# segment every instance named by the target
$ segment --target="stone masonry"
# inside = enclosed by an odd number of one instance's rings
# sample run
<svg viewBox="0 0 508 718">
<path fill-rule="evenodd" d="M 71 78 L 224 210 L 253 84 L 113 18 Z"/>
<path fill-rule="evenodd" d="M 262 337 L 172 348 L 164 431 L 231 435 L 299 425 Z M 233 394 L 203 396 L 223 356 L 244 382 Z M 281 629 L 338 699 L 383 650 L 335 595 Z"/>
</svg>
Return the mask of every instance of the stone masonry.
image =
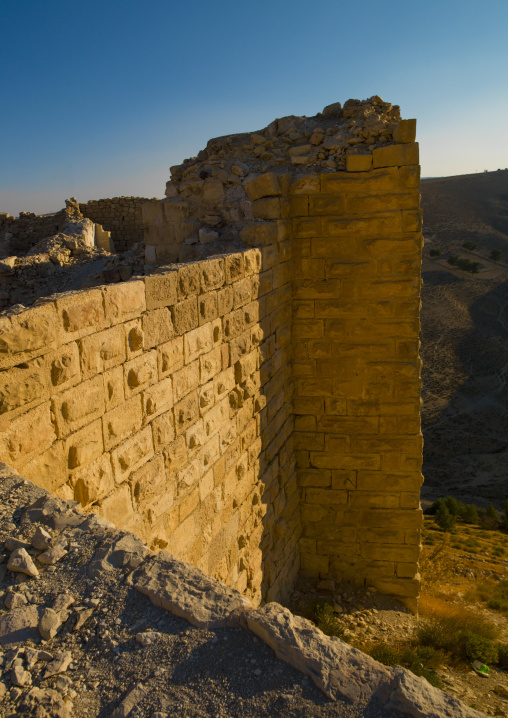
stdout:
<svg viewBox="0 0 508 718">
<path fill-rule="evenodd" d="M 421 466 L 419 333 L 421 229 L 418 153 L 414 120 L 401 120 L 398 108 L 377 98 L 331 105 L 315 118 L 281 118 L 260 132 L 210 140 L 207 149 L 173 169 L 164 200 L 143 207 L 147 261 L 176 262 L 143 279 L 62 296 L 25 310 L 12 309 L 0 318 L 0 458 L 58 496 L 79 500 L 83 506 L 140 535 L 153 548 L 164 548 L 245 594 L 254 602 L 285 599 L 297 574 L 345 581 L 398 597 L 414 610 L 419 590 L 418 562 L 422 516 L 419 501 Z"/>
<path fill-rule="evenodd" d="M 150 199 L 141 197 L 117 197 L 95 200 L 91 200 L 86 203 L 80 203 L 79 208 L 84 216 L 101 225 L 105 230 L 109 231 L 116 251 L 122 252 L 130 248 L 134 243 L 143 242 L 142 206 L 148 203 L 157 201 L 157 198 Z"/>
</svg>

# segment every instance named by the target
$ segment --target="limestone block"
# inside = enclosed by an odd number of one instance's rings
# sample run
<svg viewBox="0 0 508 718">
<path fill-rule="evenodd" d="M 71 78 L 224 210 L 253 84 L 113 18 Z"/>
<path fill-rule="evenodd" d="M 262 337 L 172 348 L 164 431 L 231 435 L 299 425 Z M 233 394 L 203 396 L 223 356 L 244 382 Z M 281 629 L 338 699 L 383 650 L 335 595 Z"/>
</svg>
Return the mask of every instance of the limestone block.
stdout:
<svg viewBox="0 0 508 718">
<path fill-rule="evenodd" d="M 219 288 L 223 286 L 225 279 L 225 264 L 223 259 L 210 259 L 201 263 L 200 268 L 200 272 L 201 292 L 205 293 Z"/>
<path fill-rule="evenodd" d="M 175 371 L 183 367 L 184 360 L 183 337 L 180 336 L 157 347 L 157 360 L 159 376 L 161 379 L 166 377 Z"/>
<path fill-rule="evenodd" d="M 325 236 L 336 237 L 349 236 L 353 234 L 358 237 L 367 237 L 371 238 L 383 236 L 389 236 L 402 231 L 402 216 L 401 212 L 380 212 L 375 215 L 366 216 L 360 215 L 348 218 L 323 217 L 322 224 L 322 234 Z"/>
<path fill-rule="evenodd" d="M 233 367 L 224 370 L 214 377 L 214 385 L 215 401 L 219 402 L 229 394 L 235 385 L 235 376 Z"/>
<path fill-rule="evenodd" d="M 199 399 L 199 403 L 200 413 L 202 414 L 209 410 L 213 406 L 215 399 L 214 394 L 213 381 L 209 381 L 209 382 L 199 387 L 198 393 Z"/>
<path fill-rule="evenodd" d="M 249 178 L 244 183 L 244 187 L 250 200 L 254 201 L 264 197 L 276 196 L 281 194 L 281 189 L 278 177 L 275 173 L 271 172 Z"/>
<path fill-rule="evenodd" d="M 141 355 L 134 359 L 127 362 L 123 365 L 125 384 L 125 397 L 129 399 L 132 395 L 140 392 L 153 384 L 157 382 L 157 352 L 153 350 Z"/>
<path fill-rule="evenodd" d="M 283 216 L 283 209 L 280 197 L 269 197 L 257 200 L 252 205 L 252 211 L 255 218 L 261 219 L 272 220 L 277 219 Z"/>
<path fill-rule="evenodd" d="M 399 168 L 398 173 L 398 183 L 400 189 L 414 189 L 418 190 L 420 186 L 420 165 L 407 165 Z"/>
<path fill-rule="evenodd" d="M 204 427 L 202 419 L 198 419 L 195 423 L 186 430 L 186 444 L 190 457 L 194 456 L 196 451 L 202 448 L 206 440 Z"/>
<path fill-rule="evenodd" d="M 154 419 L 151 423 L 153 436 L 154 448 L 155 452 L 158 452 L 165 448 L 168 444 L 174 440 L 175 436 L 175 425 L 173 411 L 169 410 L 154 418 Z"/>
<path fill-rule="evenodd" d="M 124 526 L 133 513 L 133 508 L 132 504 L 130 487 L 126 484 L 115 489 L 113 493 L 106 498 L 100 501 L 96 508 L 97 512 L 107 520 L 118 526 Z"/>
<path fill-rule="evenodd" d="M 190 331 L 184 335 L 184 355 L 186 364 L 192 362 L 203 354 L 209 352 L 213 346 L 212 328 L 210 323 L 209 323 Z"/>
<path fill-rule="evenodd" d="M 289 198 L 289 217 L 308 216 L 309 212 L 309 197 L 306 195 L 296 195 Z"/>
<path fill-rule="evenodd" d="M 302 551 L 300 556 L 301 568 L 301 573 L 303 577 L 324 576 L 328 575 L 329 563 L 329 558 L 326 556 L 322 556 L 315 554 L 309 554 Z"/>
<path fill-rule="evenodd" d="M 219 315 L 217 301 L 217 291 L 212 291 L 198 297 L 199 321 L 200 326 L 216 319 Z"/>
<path fill-rule="evenodd" d="M 87 379 L 114 367 L 124 362 L 126 358 L 124 332 L 122 326 L 115 326 L 107 330 L 89 335 L 83 338 L 79 343 L 81 371 L 83 380 Z"/>
<path fill-rule="evenodd" d="M 245 273 L 245 266 L 244 253 L 237 253 L 233 254 L 230 254 L 225 257 L 225 263 L 226 283 L 230 284 L 244 277 Z"/>
<path fill-rule="evenodd" d="M 416 135 L 416 119 L 408 119 L 399 121 L 393 133 L 393 139 L 395 143 L 414 143 Z"/>
<path fill-rule="evenodd" d="M 143 417 L 145 422 L 152 421 L 155 417 L 168 410 L 173 406 L 173 390 L 171 377 L 167 377 L 142 393 Z"/>
<path fill-rule="evenodd" d="M 373 168 L 392 167 L 410 165 L 418 165 L 419 161 L 419 148 L 417 142 L 402 144 L 396 144 L 377 148 L 373 150 Z"/>
<path fill-rule="evenodd" d="M 347 172 L 362 172 L 370 170 L 372 167 L 373 160 L 372 159 L 372 154 L 349 154 L 347 157 Z"/>
<path fill-rule="evenodd" d="M 49 377 L 46 367 L 46 360 L 38 358 L 0 373 L 0 415 L 7 414 L 12 418 L 34 406 L 42 403 L 49 398 Z"/>
<path fill-rule="evenodd" d="M 240 232 L 240 236 L 244 244 L 253 247 L 266 246 L 277 242 L 279 234 L 277 224 L 276 222 L 269 222 L 261 221 L 245 226 Z"/>
<path fill-rule="evenodd" d="M 199 376 L 199 360 L 196 360 L 173 373 L 173 385 L 174 397 L 175 403 L 181 399 L 199 386 L 200 381 Z"/>
<path fill-rule="evenodd" d="M 233 307 L 236 309 L 250 302 L 252 293 L 252 279 L 248 277 L 235 282 L 232 284 L 233 292 Z"/>
<path fill-rule="evenodd" d="M 145 227 L 151 225 L 164 223 L 164 202 L 151 202 L 149 203 L 145 203 L 141 205 L 142 217 L 143 224 Z"/>
<path fill-rule="evenodd" d="M 82 506 L 86 506 L 106 496 L 112 492 L 114 488 L 114 482 L 110 458 L 109 455 L 103 455 L 97 460 L 73 472 L 70 482 L 74 492 L 74 499 L 80 502 Z"/>
<path fill-rule="evenodd" d="M 71 435 L 65 440 L 65 450 L 67 457 L 67 468 L 72 471 L 88 464 L 102 455 L 104 448 L 101 419 L 97 419 Z"/>
<path fill-rule="evenodd" d="M 217 294 L 218 315 L 222 317 L 223 316 L 230 313 L 233 308 L 233 291 L 232 286 L 228 286 L 220 290 Z"/>
<path fill-rule="evenodd" d="M 59 320 L 59 338 L 62 343 L 77 339 L 100 330 L 106 326 L 106 322 L 101 291 L 97 289 L 90 289 L 85 291 L 71 292 L 57 299 L 56 304 Z"/>
<path fill-rule="evenodd" d="M 258 353 L 257 349 L 242 357 L 234 364 L 235 380 L 238 383 L 243 383 L 258 369 Z"/>
<path fill-rule="evenodd" d="M 52 398 L 52 407 L 56 422 L 59 437 L 63 437 L 76 431 L 83 426 L 99 418 L 104 412 L 105 407 L 104 386 L 103 377 L 97 376 L 72 388 Z"/>
<path fill-rule="evenodd" d="M 58 391 L 62 391 L 69 388 L 77 383 L 81 382 L 80 364 L 78 344 L 74 342 L 71 342 L 58 349 L 54 352 L 47 356 L 51 386 Z"/>
<path fill-rule="evenodd" d="M 116 448 L 111 451 L 111 458 L 115 481 L 117 484 L 125 481 L 129 475 L 152 457 L 154 453 L 153 447 L 152 432 L 150 426 L 148 426 L 138 432 L 132 437 Z"/>
<path fill-rule="evenodd" d="M 199 360 L 200 364 L 200 384 L 204 384 L 209 381 L 222 370 L 222 356 L 221 347 L 219 346 L 208 353 L 201 355 Z"/>
<path fill-rule="evenodd" d="M 125 401 L 124 381 L 124 374 L 122 365 L 103 373 L 105 400 L 105 410 L 109 411 Z"/>
<path fill-rule="evenodd" d="M 180 301 L 199 293 L 200 291 L 201 280 L 200 263 L 192 263 L 183 266 L 178 270 L 177 289 L 178 298 Z"/>
<path fill-rule="evenodd" d="M 123 323 L 122 326 L 125 337 L 125 346 L 127 359 L 130 359 L 140 355 L 143 351 L 143 347 L 144 341 L 142 323 L 142 316 L 133 320 Z"/>
<path fill-rule="evenodd" d="M 191 206 L 189 202 L 180 198 L 173 198 L 169 201 L 164 201 L 162 205 L 164 213 L 164 221 L 167 223 L 171 223 L 182 222 L 188 218 L 190 214 Z M 159 222 L 151 222 L 155 224 Z"/>
<path fill-rule="evenodd" d="M 46 352 L 55 347 L 57 336 L 58 323 L 56 309 L 54 303 L 48 303 L 40 306 L 27 309 L 18 313 L 0 317 L 0 370 L 25 362 Z"/>
<path fill-rule="evenodd" d="M 217 204 L 223 201 L 225 196 L 223 183 L 219 180 L 214 178 L 209 177 L 205 179 L 203 187 L 203 198 L 205 202 L 208 202 L 213 204 Z"/>
<path fill-rule="evenodd" d="M 141 513 L 144 519 L 152 523 L 156 520 L 165 512 L 172 508 L 174 504 L 174 493 L 176 486 L 167 480 L 162 453 L 157 455 L 134 472 L 131 477 L 132 495 L 133 504 L 136 511 Z"/>
<path fill-rule="evenodd" d="M 177 271 L 169 271 L 163 274 L 156 274 L 145 277 L 146 305 L 147 310 L 174 305 L 177 300 Z"/>
<path fill-rule="evenodd" d="M 197 327 L 199 323 L 198 318 L 198 310 L 197 297 L 193 296 L 186 300 L 177 303 L 172 309 L 172 316 L 175 333 L 177 335 L 181 335 L 186 333 Z"/>
<path fill-rule="evenodd" d="M 146 308 L 145 295 L 145 286 L 143 281 L 135 280 L 107 286 L 102 289 L 107 320 L 112 324 L 116 324 L 136 318 L 144 312 Z"/>
<path fill-rule="evenodd" d="M 209 439 L 217 434 L 222 429 L 228 426 L 229 422 L 229 409 L 227 400 L 223 400 L 218 403 L 206 413 L 203 416 L 203 424 L 206 437 Z"/>
<path fill-rule="evenodd" d="M 104 442 L 104 448 L 107 452 L 112 448 L 139 431 L 142 425 L 143 417 L 141 397 L 137 395 L 103 415 L 102 419 L 102 423 Z"/>
<path fill-rule="evenodd" d="M 336 172 L 329 174 L 324 174 L 320 175 L 321 181 L 321 192 L 339 194 L 363 191 L 389 191 L 396 190 L 398 186 L 398 175 L 395 167 L 388 167 L 381 169 L 373 169 L 367 173 L 363 172 L 358 173 L 348 172 Z"/>
<path fill-rule="evenodd" d="M 148 350 L 173 338 L 174 332 L 170 310 L 165 307 L 162 307 L 148 311 L 144 314 L 142 319 L 143 335 L 143 349 Z"/>
<path fill-rule="evenodd" d="M 197 391 L 194 391 L 175 404 L 174 408 L 175 424 L 175 428 L 177 436 L 182 435 L 191 424 L 198 420 L 199 416 L 199 410 L 198 395 Z"/>
<path fill-rule="evenodd" d="M 163 453 L 168 477 L 169 476 L 173 476 L 175 471 L 183 467 L 187 461 L 187 449 L 184 435 L 180 435 L 175 440 L 165 447 Z"/>
</svg>

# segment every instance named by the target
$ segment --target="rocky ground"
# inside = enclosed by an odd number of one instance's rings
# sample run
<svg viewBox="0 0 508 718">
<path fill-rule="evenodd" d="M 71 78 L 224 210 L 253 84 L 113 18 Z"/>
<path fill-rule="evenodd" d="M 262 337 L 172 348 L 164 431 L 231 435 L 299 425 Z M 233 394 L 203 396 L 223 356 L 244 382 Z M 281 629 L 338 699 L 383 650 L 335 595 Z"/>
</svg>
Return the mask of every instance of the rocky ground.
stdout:
<svg viewBox="0 0 508 718">
<path fill-rule="evenodd" d="M 148 716 L 155 718 L 170 716 L 326 716 L 382 718 L 396 715 L 478 717 L 482 716 L 401 668 L 388 669 L 335 638 L 327 638 L 310 623 L 296 617 L 276 603 L 254 611 L 239 595 L 195 569 L 162 554 L 152 556 L 138 539 L 95 516 L 87 516 L 67 502 L 55 499 L 1 465 L 0 480 L 0 717 L 24 715 L 60 718 L 88 716 Z"/>
<path fill-rule="evenodd" d="M 453 494 L 464 501 L 486 506 L 491 501 L 499 508 L 508 497 L 508 248 L 508 170 L 421 181 L 425 239 L 423 267 L 421 354 L 423 362 L 423 382 L 424 484 L 421 496 L 431 501 L 441 495 Z M 450 254 L 480 262 L 479 273 L 472 274 L 449 264 L 447 260 Z M 497 262 L 489 258 L 493 249 L 501 249 L 501 257 Z M 462 244 L 469 241 L 477 245 L 474 250 L 466 250 Z M 430 257 L 431 250 L 441 250 L 441 256 Z"/>
</svg>

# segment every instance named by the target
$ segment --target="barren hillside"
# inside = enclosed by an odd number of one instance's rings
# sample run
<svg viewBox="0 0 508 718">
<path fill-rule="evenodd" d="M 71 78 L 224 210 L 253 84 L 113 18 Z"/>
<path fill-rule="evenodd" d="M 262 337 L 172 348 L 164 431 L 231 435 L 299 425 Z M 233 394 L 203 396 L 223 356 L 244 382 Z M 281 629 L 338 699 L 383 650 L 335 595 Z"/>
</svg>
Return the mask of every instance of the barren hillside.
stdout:
<svg viewBox="0 0 508 718">
<path fill-rule="evenodd" d="M 449 493 L 463 496 L 465 500 L 486 504 L 492 500 L 499 507 L 508 495 L 508 170 L 422 181 L 425 243 L 422 271 L 423 278 L 421 350 L 423 361 L 423 428 L 425 441 L 424 460 L 425 483 L 422 497 L 430 498 Z M 451 255 L 480 263 L 476 274 L 465 271 L 447 261 Z M 502 252 L 497 262 L 490 259 L 491 252 L 497 249 Z M 464 242 L 475 243 L 475 249 L 463 248 Z M 441 256 L 430 256 L 431 250 L 441 250 Z"/>
</svg>

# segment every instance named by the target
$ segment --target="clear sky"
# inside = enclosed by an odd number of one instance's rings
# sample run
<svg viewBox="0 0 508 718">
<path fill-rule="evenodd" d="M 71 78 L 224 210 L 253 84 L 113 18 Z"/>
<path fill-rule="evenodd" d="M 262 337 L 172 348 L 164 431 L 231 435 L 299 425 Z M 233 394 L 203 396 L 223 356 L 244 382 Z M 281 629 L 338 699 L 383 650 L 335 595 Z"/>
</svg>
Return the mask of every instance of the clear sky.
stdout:
<svg viewBox="0 0 508 718">
<path fill-rule="evenodd" d="M 77 196 L 80 201 L 123 195 L 163 197 L 170 166 L 196 154 L 212 136 L 261 129 L 276 117 L 292 114 L 313 115 L 332 102 L 377 95 L 400 106 L 404 118 L 417 117 L 423 176 L 445 176 L 508 167 L 508 0 L 364 0 L 360 3 L 340 0 L 194 0 L 190 2 L 167 0 L 1 0 L 0 5 L 0 51 L 0 210 L 15 214 L 21 211 L 49 212 L 63 207 L 65 197 Z"/>
</svg>

